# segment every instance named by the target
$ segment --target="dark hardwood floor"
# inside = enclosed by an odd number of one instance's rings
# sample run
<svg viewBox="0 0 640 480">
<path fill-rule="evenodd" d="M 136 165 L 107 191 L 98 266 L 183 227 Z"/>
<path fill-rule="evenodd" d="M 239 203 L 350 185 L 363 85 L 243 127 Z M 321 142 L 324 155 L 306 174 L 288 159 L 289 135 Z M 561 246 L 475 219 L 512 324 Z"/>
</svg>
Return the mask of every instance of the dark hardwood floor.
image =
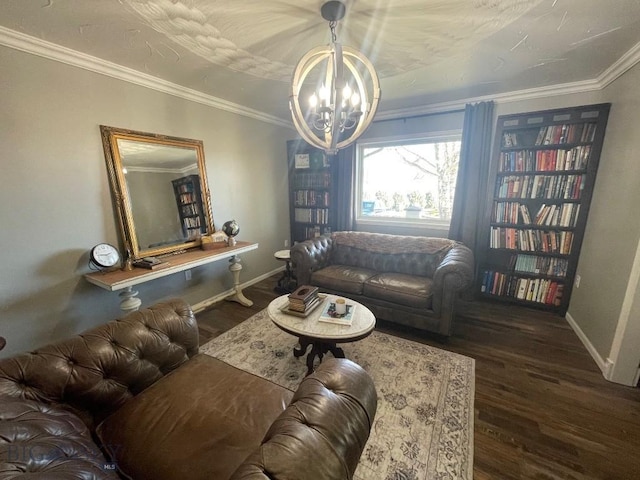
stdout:
<svg viewBox="0 0 640 480">
<path fill-rule="evenodd" d="M 525 308 L 481 302 L 470 302 L 461 304 L 454 335 L 444 344 L 423 333 L 379 321 L 376 328 L 381 331 L 469 356 L 476 360 L 475 423 L 474 430 L 474 479 L 565 479 L 588 480 L 596 479 L 627 480 L 640 479 L 640 389 L 622 386 L 605 381 L 600 371 L 565 319 L 549 313 Z M 251 309 L 232 302 L 222 302 L 197 315 L 202 343 L 226 331 L 264 308 L 278 295 L 273 291 L 278 275 L 245 289 L 246 296 L 255 302 Z"/>
</svg>

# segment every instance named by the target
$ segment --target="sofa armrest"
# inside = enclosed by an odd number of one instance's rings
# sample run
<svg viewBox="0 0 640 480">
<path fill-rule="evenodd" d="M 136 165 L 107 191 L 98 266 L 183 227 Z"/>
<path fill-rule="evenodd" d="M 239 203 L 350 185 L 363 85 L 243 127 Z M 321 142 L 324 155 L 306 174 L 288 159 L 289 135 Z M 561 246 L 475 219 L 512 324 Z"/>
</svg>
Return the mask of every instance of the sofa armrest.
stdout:
<svg viewBox="0 0 640 480">
<path fill-rule="evenodd" d="M 326 235 L 295 244 L 290 251 L 290 255 L 292 267 L 298 285 L 302 285 L 309 284 L 311 275 L 314 272 L 329 265 L 331 250 L 333 245 L 333 241 L 330 235 Z"/>
<path fill-rule="evenodd" d="M 73 479 L 116 480 L 120 479 L 115 470 L 115 465 L 108 462 L 101 451 L 92 439 L 91 433 L 79 417 L 60 407 L 27 400 L 3 398 L 0 403 L 0 478 L 17 478 L 23 475 L 34 480 L 60 479 L 64 478 Z"/>
<path fill-rule="evenodd" d="M 76 412 L 90 428 L 119 407 L 127 400 L 143 390 L 198 352 L 198 332 L 195 317 L 189 305 L 181 300 L 172 300 L 131 314 L 58 343 L 49 345 L 26 354 L 0 360 L 0 396 L 39 401 L 48 404 L 59 403 Z"/>
<path fill-rule="evenodd" d="M 448 307 L 444 304 L 450 302 L 460 292 L 468 288 L 472 285 L 474 272 L 474 256 L 472 251 L 464 245 L 459 243 L 449 250 L 437 268 L 434 275 L 434 286 L 433 309 L 436 314 L 441 314 L 443 310 Z"/>
<path fill-rule="evenodd" d="M 377 406 L 377 394 L 371 377 L 358 365 L 346 359 L 325 359 L 316 372 L 302 381 L 289 406 L 274 422 L 265 437 L 262 444 L 234 473 L 231 480 L 267 480 L 282 479 L 313 480 L 335 480 L 352 479 L 370 432 Z"/>
</svg>

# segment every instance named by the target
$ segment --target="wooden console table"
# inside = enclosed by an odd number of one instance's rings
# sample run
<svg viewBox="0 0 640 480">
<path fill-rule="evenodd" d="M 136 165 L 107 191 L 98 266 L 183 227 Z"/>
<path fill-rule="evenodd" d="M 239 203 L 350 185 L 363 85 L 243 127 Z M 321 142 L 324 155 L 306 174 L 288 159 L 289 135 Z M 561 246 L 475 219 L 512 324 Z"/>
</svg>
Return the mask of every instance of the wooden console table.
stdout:
<svg viewBox="0 0 640 480">
<path fill-rule="evenodd" d="M 170 265 L 153 271 L 137 267 L 130 271 L 118 270 L 107 272 L 96 272 L 85 275 L 86 280 L 93 284 L 106 290 L 113 291 L 123 290 L 119 295 L 122 299 L 119 307 L 126 312 L 137 310 L 143 302 L 137 296 L 138 292 L 133 290 L 133 286 L 220 260 L 229 258 L 230 263 L 229 270 L 233 277 L 233 293 L 228 296 L 227 300 L 235 301 L 247 307 L 253 305 L 252 301 L 246 298 L 239 286 L 240 282 L 239 278 L 242 267 L 238 255 L 258 248 L 258 243 L 244 242 L 238 241 L 235 246 L 209 250 L 194 249 L 181 254 L 169 255 L 163 258 Z"/>
</svg>

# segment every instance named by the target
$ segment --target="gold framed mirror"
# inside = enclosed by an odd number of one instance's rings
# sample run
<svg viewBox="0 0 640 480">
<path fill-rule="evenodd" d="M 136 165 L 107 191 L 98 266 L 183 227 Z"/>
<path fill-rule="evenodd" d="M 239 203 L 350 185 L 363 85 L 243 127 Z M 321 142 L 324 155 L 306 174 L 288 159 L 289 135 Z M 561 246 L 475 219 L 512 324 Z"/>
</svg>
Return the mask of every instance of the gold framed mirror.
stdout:
<svg viewBox="0 0 640 480">
<path fill-rule="evenodd" d="M 213 233 L 214 228 L 202 141 L 123 129 L 101 125 L 100 127 L 112 196 L 118 219 L 125 253 L 134 261 L 144 257 L 173 253 L 200 245 L 201 236 Z"/>
</svg>

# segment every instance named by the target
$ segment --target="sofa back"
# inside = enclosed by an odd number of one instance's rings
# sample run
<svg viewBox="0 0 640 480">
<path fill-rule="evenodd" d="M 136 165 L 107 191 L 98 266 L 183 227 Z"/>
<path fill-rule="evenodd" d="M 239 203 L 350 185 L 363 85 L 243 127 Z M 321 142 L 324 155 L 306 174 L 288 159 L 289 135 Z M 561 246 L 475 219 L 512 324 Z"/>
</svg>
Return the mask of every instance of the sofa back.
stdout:
<svg viewBox="0 0 640 480">
<path fill-rule="evenodd" d="M 198 332 L 195 317 L 189 305 L 181 300 L 172 300 L 128 315 L 123 318 L 92 329 L 59 343 L 46 346 L 32 352 L 0 360 L 0 402 L 3 397 L 32 400 L 51 404 L 64 404 L 77 413 L 90 428 L 121 406 L 126 401 L 177 367 L 198 352 Z"/>
<path fill-rule="evenodd" d="M 383 272 L 389 272 L 423 276 L 433 278 L 436 269 L 448 251 L 457 243 L 449 239 L 439 238 L 382 234 L 363 232 L 334 232 L 331 236 L 332 243 L 330 263 L 358 267 Z"/>
</svg>

